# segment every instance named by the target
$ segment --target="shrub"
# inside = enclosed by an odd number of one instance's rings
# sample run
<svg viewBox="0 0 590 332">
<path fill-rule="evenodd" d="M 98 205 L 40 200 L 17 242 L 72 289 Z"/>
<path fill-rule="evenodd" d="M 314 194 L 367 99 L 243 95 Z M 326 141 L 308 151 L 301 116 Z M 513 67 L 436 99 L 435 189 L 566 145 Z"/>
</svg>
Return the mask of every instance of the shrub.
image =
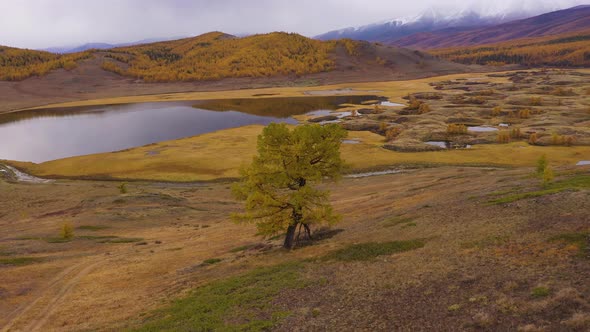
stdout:
<svg viewBox="0 0 590 332">
<path fill-rule="evenodd" d="M 409 99 L 409 104 L 407 108 L 407 109 L 412 110 L 418 110 L 420 107 L 422 103 L 415 97 L 414 96 L 410 96 Z"/>
<path fill-rule="evenodd" d="M 74 236 L 74 229 L 70 222 L 65 222 L 64 224 L 63 222 L 60 232 L 60 236 L 62 239 L 66 239 L 68 240 L 73 238 Z"/>
<path fill-rule="evenodd" d="M 456 135 L 467 134 L 468 131 L 467 126 L 466 126 L 462 124 L 449 124 L 447 128 L 447 134 L 454 135 Z"/>
<path fill-rule="evenodd" d="M 575 137 L 573 136 L 569 136 L 569 135 L 567 136 L 563 136 L 563 145 L 568 146 L 572 146 L 575 142 Z"/>
<path fill-rule="evenodd" d="M 506 131 L 500 131 L 499 133 L 498 131 L 497 141 L 502 144 L 509 143 L 511 140 L 511 136 L 510 132 Z"/>
<path fill-rule="evenodd" d="M 553 145 L 560 145 L 562 142 L 562 136 L 559 135 L 555 132 L 553 132 L 551 141 Z"/>
<path fill-rule="evenodd" d="M 396 138 L 401 133 L 401 129 L 399 127 L 395 127 L 387 130 L 386 129 L 386 134 L 385 134 L 387 142 L 388 141 L 390 141 Z"/>
<path fill-rule="evenodd" d="M 516 139 L 520 139 L 522 136 L 520 128 L 513 128 L 511 131 L 510 136 L 511 138 Z"/>
<path fill-rule="evenodd" d="M 519 118 L 524 119 L 528 119 L 530 117 L 531 113 L 531 111 L 529 109 L 519 110 Z"/>
<path fill-rule="evenodd" d="M 379 114 L 377 113 L 382 113 L 383 111 L 381 107 L 379 106 L 381 105 L 376 104 L 374 107 L 374 113 Z"/>
<path fill-rule="evenodd" d="M 538 139 L 538 134 L 536 133 L 532 133 L 529 137 L 529 141 L 528 139 L 529 144 L 534 145 L 537 143 Z"/>
<path fill-rule="evenodd" d="M 425 103 L 421 103 L 419 107 L 419 113 L 422 114 L 430 112 L 431 110 L 429 105 Z"/>
<path fill-rule="evenodd" d="M 481 105 L 485 103 L 486 103 L 486 99 L 480 96 L 476 96 L 478 97 L 473 97 L 469 98 L 464 102 L 467 104 L 472 104 Z"/>
<path fill-rule="evenodd" d="M 121 194 L 126 194 L 128 192 L 127 185 L 126 183 L 122 183 L 116 188 L 118 188 Z"/>
<path fill-rule="evenodd" d="M 573 90 L 574 89 L 566 89 L 559 87 L 555 89 L 552 94 L 556 96 L 572 96 L 576 95 Z"/>
<path fill-rule="evenodd" d="M 546 155 L 542 155 L 537 161 L 536 173 L 540 176 L 541 174 L 542 176 L 544 172 L 548 165 Z"/>
<path fill-rule="evenodd" d="M 498 106 L 497 106 L 492 109 L 491 114 L 493 116 L 497 116 L 501 115 L 502 109 L 502 107 Z"/>
<path fill-rule="evenodd" d="M 552 145 L 560 145 L 571 146 L 576 143 L 574 142 L 576 141 L 575 136 L 567 135 L 560 135 L 554 132 L 553 134 L 552 132 L 552 137 L 551 141 Z"/>
<path fill-rule="evenodd" d="M 543 176 L 543 185 L 546 186 L 553 181 L 554 177 L 554 174 L 552 169 L 548 166 L 544 169 Z"/>
<path fill-rule="evenodd" d="M 541 286 L 533 289 L 531 293 L 531 296 L 535 298 L 540 298 L 548 296 L 550 293 L 550 292 L 549 288 Z"/>
<path fill-rule="evenodd" d="M 385 133 L 389 125 L 389 124 L 383 121 L 379 123 L 379 129 L 378 127 L 379 133 Z"/>
<path fill-rule="evenodd" d="M 542 104 L 542 98 L 540 97 L 531 97 L 530 101 L 530 105 L 533 106 L 541 106 Z"/>
</svg>

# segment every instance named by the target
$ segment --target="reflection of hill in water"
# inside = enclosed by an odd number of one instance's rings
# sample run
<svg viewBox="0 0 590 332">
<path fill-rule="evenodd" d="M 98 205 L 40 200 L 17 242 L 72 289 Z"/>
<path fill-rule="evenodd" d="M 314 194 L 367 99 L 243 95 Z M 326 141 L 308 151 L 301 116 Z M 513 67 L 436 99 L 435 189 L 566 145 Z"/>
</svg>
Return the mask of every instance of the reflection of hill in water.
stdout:
<svg viewBox="0 0 590 332">
<path fill-rule="evenodd" d="M 215 111 L 236 111 L 255 115 L 281 117 L 284 118 L 295 115 L 299 115 L 318 110 L 334 110 L 342 108 L 341 104 L 360 104 L 367 101 L 374 100 L 382 100 L 382 97 L 366 95 L 364 96 L 332 96 L 310 97 L 294 97 L 260 98 L 224 99 L 193 102 L 193 107 L 196 108 Z"/>
<path fill-rule="evenodd" d="M 75 107 L 41 109 L 22 111 L 0 115 L 0 125 L 28 120 L 36 118 L 49 118 L 68 117 L 84 115 L 96 115 L 114 112 L 132 112 L 157 108 L 164 109 L 169 106 L 182 106 L 211 111 L 235 111 L 255 115 L 285 118 L 318 110 L 335 110 L 341 108 L 343 104 L 359 104 L 372 100 L 385 100 L 381 97 L 366 95 L 364 96 L 346 96 L 294 97 L 227 99 L 195 101 L 181 101 L 110 105 L 98 105 Z"/>
<path fill-rule="evenodd" d="M 51 118 L 68 117 L 89 114 L 102 114 L 111 111 L 124 111 L 124 107 L 101 105 L 103 106 L 88 106 L 80 107 L 60 108 L 42 109 L 21 111 L 10 113 L 0 115 L 0 124 L 14 123 L 37 118 Z"/>
</svg>

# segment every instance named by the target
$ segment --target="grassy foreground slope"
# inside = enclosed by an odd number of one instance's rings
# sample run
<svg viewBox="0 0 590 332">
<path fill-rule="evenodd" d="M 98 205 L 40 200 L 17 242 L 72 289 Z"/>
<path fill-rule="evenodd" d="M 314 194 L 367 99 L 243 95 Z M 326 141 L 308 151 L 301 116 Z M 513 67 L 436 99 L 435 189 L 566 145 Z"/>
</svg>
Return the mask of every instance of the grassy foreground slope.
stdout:
<svg viewBox="0 0 590 332">
<path fill-rule="evenodd" d="M 529 168 L 508 169 L 461 167 L 440 167 L 380 176 L 343 180 L 339 184 L 327 183 L 335 210 L 343 215 L 343 221 L 330 230 L 314 229 L 316 242 L 288 253 L 280 249 L 281 239 L 261 239 L 252 225 L 239 225 L 230 221 L 230 213 L 239 211 L 243 206 L 231 197 L 230 182 L 187 185 L 137 182 L 127 184 L 127 193 L 121 193 L 117 183 L 63 180 L 42 184 L 0 183 L 0 282 L 4 300 L 0 302 L 0 325 L 14 331 L 113 331 L 136 329 L 148 331 L 243 330 L 336 330 L 405 331 L 424 330 L 449 331 L 510 331 L 514 330 L 587 331 L 590 326 L 590 267 L 589 252 L 590 184 L 587 167 L 557 168 L 555 182 L 545 188 Z M 74 226 L 74 237 L 67 241 L 57 241 L 64 220 Z"/>
</svg>

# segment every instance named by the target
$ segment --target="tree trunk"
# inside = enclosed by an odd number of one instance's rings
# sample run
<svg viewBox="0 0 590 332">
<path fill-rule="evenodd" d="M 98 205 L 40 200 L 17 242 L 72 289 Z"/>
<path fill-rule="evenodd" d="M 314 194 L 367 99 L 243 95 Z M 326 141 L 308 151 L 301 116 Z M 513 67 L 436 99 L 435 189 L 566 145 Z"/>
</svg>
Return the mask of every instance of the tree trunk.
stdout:
<svg viewBox="0 0 590 332">
<path fill-rule="evenodd" d="M 283 247 L 290 250 L 294 248 L 295 242 L 295 236 L 297 225 L 298 224 L 292 224 L 294 225 L 289 225 L 286 235 Z"/>
</svg>

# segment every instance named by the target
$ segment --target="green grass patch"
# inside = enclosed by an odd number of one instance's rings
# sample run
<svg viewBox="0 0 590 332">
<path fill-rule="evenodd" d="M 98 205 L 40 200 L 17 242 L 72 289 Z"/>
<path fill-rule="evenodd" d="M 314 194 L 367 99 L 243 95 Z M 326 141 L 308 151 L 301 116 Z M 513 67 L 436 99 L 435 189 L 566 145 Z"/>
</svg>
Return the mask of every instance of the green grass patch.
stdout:
<svg viewBox="0 0 590 332">
<path fill-rule="evenodd" d="M 248 244 L 250 245 L 245 245 L 234 248 L 229 251 L 231 253 L 235 253 L 248 250 L 249 249 L 254 247 L 256 245 Z"/>
<path fill-rule="evenodd" d="M 111 228 L 107 226 L 91 225 L 83 225 L 78 227 L 79 230 L 99 231 L 100 230 L 108 229 Z"/>
<path fill-rule="evenodd" d="M 394 217 L 388 218 L 382 221 L 381 224 L 382 226 L 387 228 L 389 227 L 393 227 L 397 225 L 404 224 L 409 224 L 411 223 L 416 219 L 412 217 L 408 217 L 396 216 Z"/>
<path fill-rule="evenodd" d="M 386 255 L 408 251 L 424 247 L 425 243 L 423 240 L 411 240 L 409 241 L 396 241 L 380 243 L 372 242 L 351 245 L 345 248 L 333 252 L 324 257 L 327 259 L 333 259 L 343 261 L 364 261 L 373 259 L 379 256 Z"/>
<path fill-rule="evenodd" d="M 531 292 L 531 296 L 535 298 L 541 298 L 549 296 L 550 294 L 551 293 L 549 288 L 541 286 L 542 287 L 537 287 L 532 290 Z"/>
<path fill-rule="evenodd" d="M 115 244 L 128 243 L 133 243 L 140 242 L 144 240 L 143 238 L 125 238 L 113 237 L 111 238 L 107 238 L 100 240 L 96 241 L 99 243 L 111 243 Z"/>
<path fill-rule="evenodd" d="M 67 243 L 72 241 L 74 239 L 72 238 L 54 237 L 50 237 L 43 239 L 48 243 Z"/>
<path fill-rule="evenodd" d="M 273 303 L 273 299 L 283 290 L 302 288 L 309 284 L 301 277 L 302 263 L 288 263 L 272 267 L 258 269 L 243 275 L 213 282 L 205 286 L 196 289 L 186 298 L 178 300 L 168 307 L 155 312 L 143 322 L 143 326 L 132 331 L 256 331 L 269 330 L 276 326 L 282 319 L 288 316 L 289 312 L 283 311 Z"/>
<path fill-rule="evenodd" d="M 515 187 L 515 188 L 499 191 L 492 192 L 487 195 L 489 196 L 503 196 L 514 192 L 520 189 L 520 187 Z"/>
<path fill-rule="evenodd" d="M 222 261 L 222 259 L 216 258 L 211 258 L 203 261 L 202 265 L 211 265 L 216 264 Z"/>
<path fill-rule="evenodd" d="M 268 240 L 273 241 L 278 240 L 285 237 L 287 235 L 283 234 L 278 234 L 280 235 L 271 236 L 273 237 L 268 238 Z"/>
<path fill-rule="evenodd" d="M 23 236 L 15 238 L 17 240 L 39 240 L 43 239 L 40 237 L 26 236 Z"/>
<path fill-rule="evenodd" d="M 562 242 L 571 245 L 575 245 L 578 249 L 580 257 L 586 257 L 590 256 L 590 250 L 589 246 L 590 238 L 590 232 L 578 232 L 576 233 L 566 233 L 555 236 L 549 239 L 550 241 L 555 242 Z"/>
<path fill-rule="evenodd" d="M 111 239 L 115 239 L 119 237 L 115 236 L 111 236 L 109 235 L 103 236 L 97 236 L 85 235 L 83 236 L 78 236 L 77 238 L 89 240 L 100 240 Z"/>
<path fill-rule="evenodd" d="M 0 258 L 0 265 L 21 266 L 40 262 L 43 260 L 41 258 L 31 257 L 14 257 L 12 258 Z"/>
<path fill-rule="evenodd" d="M 568 190 L 573 190 L 590 189 L 590 175 L 577 175 L 568 179 L 548 184 L 544 189 L 536 191 L 530 192 L 513 194 L 488 201 L 491 204 L 502 204 L 514 202 L 519 200 L 543 196 L 562 192 Z"/>
</svg>

